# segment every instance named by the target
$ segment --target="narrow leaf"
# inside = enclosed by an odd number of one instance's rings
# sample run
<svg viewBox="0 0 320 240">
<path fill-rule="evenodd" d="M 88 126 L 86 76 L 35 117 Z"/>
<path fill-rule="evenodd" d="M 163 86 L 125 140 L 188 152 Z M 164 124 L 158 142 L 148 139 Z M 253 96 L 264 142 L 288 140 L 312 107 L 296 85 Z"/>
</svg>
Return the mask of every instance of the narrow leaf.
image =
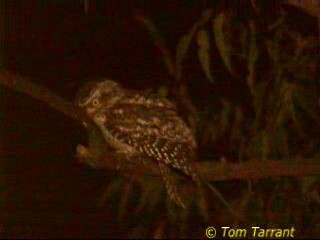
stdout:
<svg viewBox="0 0 320 240">
<path fill-rule="evenodd" d="M 176 78 L 178 81 L 181 77 L 182 71 L 182 63 L 186 56 L 190 46 L 192 39 L 198 28 L 202 26 L 210 19 L 212 15 L 212 11 L 210 10 L 206 10 L 202 15 L 198 21 L 194 24 L 187 34 L 183 35 L 178 43 L 176 51 Z"/>
<path fill-rule="evenodd" d="M 110 199 L 111 196 L 114 195 L 119 192 L 119 190 L 121 187 L 123 183 L 123 179 L 120 178 L 116 178 L 110 182 L 105 190 L 98 203 L 98 207 L 99 206 L 101 207 L 104 206 L 108 199 Z"/>
<path fill-rule="evenodd" d="M 231 45 L 230 40 L 226 35 L 226 34 L 230 34 L 230 29 L 227 28 L 230 26 L 227 26 L 228 22 L 227 21 L 227 17 L 224 13 L 220 13 L 214 20 L 213 23 L 213 27 L 215 39 L 217 47 L 222 59 L 230 73 L 234 74 L 232 67 L 231 60 Z"/>
<path fill-rule="evenodd" d="M 198 50 L 198 54 L 199 60 L 206 77 L 212 82 L 214 82 L 210 69 L 210 51 L 209 53 L 210 47 L 209 36 L 207 32 L 204 30 L 200 30 L 197 34 L 197 43 L 199 48 Z"/>
<path fill-rule="evenodd" d="M 203 188 L 199 190 L 199 196 L 197 200 L 197 204 L 200 210 L 200 212 L 206 222 L 207 221 L 210 219 L 209 213 L 208 204 L 206 200 L 206 192 Z"/>
<path fill-rule="evenodd" d="M 132 190 L 132 186 L 131 183 L 126 183 L 126 184 L 123 188 L 121 192 L 121 196 L 119 204 L 118 212 L 117 216 L 118 220 L 123 220 L 125 216 L 125 215 L 128 211 L 128 202 L 130 194 Z"/>
<path fill-rule="evenodd" d="M 152 38 L 154 43 L 160 50 L 162 54 L 163 59 L 165 66 L 167 69 L 169 74 L 174 75 L 176 70 L 175 71 L 175 66 L 173 61 L 172 58 L 171 53 L 169 49 L 165 40 L 159 30 L 152 21 L 152 20 L 140 14 L 135 14 L 135 19 L 144 25 L 148 31 Z"/>
<path fill-rule="evenodd" d="M 318 101 L 317 93 L 315 88 L 306 87 L 300 86 L 296 86 L 296 90 L 293 94 L 294 102 L 296 104 L 304 110 L 306 114 L 307 114 L 316 121 L 320 122 L 319 108 Z"/>
<path fill-rule="evenodd" d="M 251 21 L 249 22 L 250 30 L 250 40 L 248 58 L 247 62 L 248 68 L 248 74 L 247 83 L 253 94 L 254 89 L 255 79 L 256 78 L 255 65 L 258 58 L 258 49 L 256 43 L 256 29 L 255 25 L 253 21 Z"/>
</svg>

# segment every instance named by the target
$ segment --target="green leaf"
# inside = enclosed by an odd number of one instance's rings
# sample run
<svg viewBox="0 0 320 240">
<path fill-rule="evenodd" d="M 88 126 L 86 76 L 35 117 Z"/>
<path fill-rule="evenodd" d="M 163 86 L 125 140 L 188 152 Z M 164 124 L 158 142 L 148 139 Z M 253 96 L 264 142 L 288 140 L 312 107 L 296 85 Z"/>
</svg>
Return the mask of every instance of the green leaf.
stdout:
<svg viewBox="0 0 320 240">
<path fill-rule="evenodd" d="M 194 33 L 192 30 L 189 34 L 182 36 L 178 44 L 176 54 L 176 66 L 178 70 L 176 71 L 181 73 L 182 65 L 181 67 L 182 62 L 185 57 L 187 52 L 192 38 Z"/>
<path fill-rule="evenodd" d="M 206 77 L 212 82 L 214 82 L 211 72 L 210 67 L 210 51 L 209 53 L 210 47 L 209 36 L 207 32 L 204 30 L 199 30 L 197 34 L 197 43 L 199 48 L 198 50 L 198 54 L 199 60 Z"/>
<path fill-rule="evenodd" d="M 200 210 L 201 215 L 202 215 L 206 222 L 207 221 L 210 219 L 209 213 L 208 204 L 206 200 L 206 191 L 205 191 L 202 189 L 200 189 L 199 196 L 197 200 L 197 204 Z"/>
<path fill-rule="evenodd" d="M 192 39 L 198 28 L 204 25 L 210 19 L 212 15 L 212 11 L 210 10 L 205 10 L 199 20 L 194 24 L 187 34 L 183 35 L 178 43 L 176 51 L 176 79 L 180 80 L 182 73 L 182 63 L 185 58 L 186 58 Z"/>
<path fill-rule="evenodd" d="M 125 235 L 124 239 L 143 239 L 147 238 L 146 232 L 147 227 L 145 223 L 144 225 L 144 221 L 141 221 L 136 224 L 136 225 L 131 227 L 129 233 L 128 231 L 128 235 Z"/>
<path fill-rule="evenodd" d="M 181 238 L 185 238 L 187 237 L 186 235 L 188 228 L 188 222 L 187 224 L 188 217 L 190 213 L 190 211 L 180 211 L 179 214 L 179 235 Z"/>
<path fill-rule="evenodd" d="M 82 6 L 83 3 L 84 11 L 86 14 L 89 12 L 89 0 L 81 0 L 79 1 Z"/>
<path fill-rule="evenodd" d="M 261 151 L 262 156 L 261 156 L 263 160 L 266 160 L 268 157 L 270 153 L 270 143 L 271 137 L 269 132 L 263 132 L 261 141 L 262 141 L 262 147 L 261 145 L 262 149 L 261 148 L 262 152 Z"/>
<path fill-rule="evenodd" d="M 162 53 L 162 57 L 164 64 L 167 69 L 169 74 L 174 75 L 175 73 L 175 68 L 171 53 L 167 45 L 166 41 L 160 31 L 155 25 L 152 21 L 152 20 L 147 17 L 140 14 L 135 14 L 135 19 L 137 20 L 145 26 L 151 36 L 154 43 L 160 50 Z"/>
<path fill-rule="evenodd" d="M 149 212 L 153 211 L 159 200 L 162 192 L 162 186 L 159 185 L 161 184 L 154 181 L 145 181 L 145 182 L 142 186 L 142 191 L 138 205 L 137 212 L 138 212 L 144 208 L 147 207 Z"/>
<path fill-rule="evenodd" d="M 294 89 L 297 90 L 293 92 L 294 103 L 298 105 L 312 118 L 319 123 L 320 123 L 319 107 L 319 101 L 317 95 L 316 89 L 314 88 L 298 86 Z"/>
<path fill-rule="evenodd" d="M 161 86 L 158 90 L 158 92 L 159 96 L 163 97 L 167 97 L 168 95 L 168 88 L 165 86 Z"/>
<path fill-rule="evenodd" d="M 124 183 L 123 179 L 119 177 L 120 178 L 116 177 L 118 178 L 113 179 L 108 185 L 103 194 L 98 203 L 98 206 L 103 206 L 108 199 L 110 199 L 111 196 L 117 194 L 115 193 L 119 193 L 121 187 L 122 187 Z"/>
<path fill-rule="evenodd" d="M 254 98 L 253 103 L 255 111 L 255 116 L 254 128 L 256 132 L 261 126 L 262 121 L 263 117 L 263 113 L 264 105 L 265 101 L 267 101 L 269 100 L 265 98 L 265 92 L 266 92 L 268 88 L 268 83 L 265 81 L 261 81 L 263 82 L 258 83 L 255 85 L 255 89 L 253 94 Z"/>
<path fill-rule="evenodd" d="M 132 188 L 132 187 L 131 183 L 126 183 L 122 190 L 120 194 L 121 194 L 118 210 L 117 219 L 119 220 L 123 220 L 125 216 L 128 211 L 128 206 L 129 198 Z"/>
<path fill-rule="evenodd" d="M 165 199 L 166 208 L 168 219 L 172 225 L 173 224 L 177 221 L 177 220 L 179 212 L 177 208 L 178 208 L 177 204 L 168 196 L 166 196 Z"/>
<path fill-rule="evenodd" d="M 307 192 L 314 187 L 315 187 L 315 183 L 316 185 L 319 179 L 317 176 L 307 176 L 302 179 L 302 192 L 305 193 Z"/>
<path fill-rule="evenodd" d="M 234 76 L 234 73 L 231 62 L 231 39 L 227 35 L 231 36 L 230 29 L 230 22 L 229 22 L 225 13 L 221 13 L 214 19 L 213 23 L 213 27 L 216 44 L 221 57 L 230 73 Z"/>
<path fill-rule="evenodd" d="M 166 222 L 163 220 L 159 222 L 158 225 L 154 231 L 152 238 L 155 239 L 163 239 L 165 238 L 165 234 L 169 234 L 165 231 L 166 227 Z"/>
<path fill-rule="evenodd" d="M 248 57 L 249 48 L 250 42 L 248 40 L 248 32 L 249 32 L 247 27 L 243 24 L 239 24 L 239 36 L 238 36 L 241 48 L 239 50 L 239 56 L 244 59 L 247 59 Z"/>
<path fill-rule="evenodd" d="M 232 113 L 232 104 L 227 100 L 223 100 L 222 103 L 223 105 L 221 109 L 220 118 L 220 127 L 221 131 L 224 131 L 229 127 L 230 123 L 230 116 Z"/>
<path fill-rule="evenodd" d="M 292 83 L 284 82 L 283 84 L 284 92 L 285 90 L 284 100 L 283 100 L 288 112 L 289 116 L 293 122 L 298 134 L 302 137 L 306 139 L 307 137 L 303 129 L 303 125 L 302 123 L 303 119 L 300 117 L 301 113 L 297 108 L 297 106 L 294 102 L 294 94 L 297 90 L 297 85 Z"/>
<path fill-rule="evenodd" d="M 249 22 L 250 30 L 250 40 L 248 58 L 247 62 L 248 66 L 248 72 L 247 83 L 250 89 L 253 91 L 253 86 L 254 88 L 256 74 L 255 73 L 255 65 L 258 58 L 258 49 L 256 43 L 256 29 L 255 25 L 253 21 L 251 21 Z"/>
<path fill-rule="evenodd" d="M 230 135 L 231 139 L 236 139 L 241 137 L 241 133 L 242 127 L 241 125 L 243 121 L 243 113 L 242 109 L 238 106 L 235 106 L 233 112 L 234 118 L 234 122 L 233 122 Z"/>
</svg>

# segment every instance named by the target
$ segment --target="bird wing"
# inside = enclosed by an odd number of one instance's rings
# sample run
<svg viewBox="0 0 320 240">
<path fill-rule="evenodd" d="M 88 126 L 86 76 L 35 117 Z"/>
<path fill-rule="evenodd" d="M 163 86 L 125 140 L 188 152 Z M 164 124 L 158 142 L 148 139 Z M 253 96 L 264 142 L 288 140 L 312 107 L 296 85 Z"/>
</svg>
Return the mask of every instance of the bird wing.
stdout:
<svg viewBox="0 0 320 240">
<path fill-rule="evenodd" d="M 191 168 L 187 166 L 186 162 L 193 160 L 194 158 L 196 144 L 188 126 L 184 122 L 178 115 L 175 106 L 167 100 L 162 98 L 147 98 L 143 96 L 138 96 L 125 99 L 115 105 L 106 112 L 107 123 L 106 127 L 111 134 L 118 140 L 136 149 L 147 156 L 158 161 L 179 169 L 189 176 L 196 177 L 194 172 Z"/>
</svg>

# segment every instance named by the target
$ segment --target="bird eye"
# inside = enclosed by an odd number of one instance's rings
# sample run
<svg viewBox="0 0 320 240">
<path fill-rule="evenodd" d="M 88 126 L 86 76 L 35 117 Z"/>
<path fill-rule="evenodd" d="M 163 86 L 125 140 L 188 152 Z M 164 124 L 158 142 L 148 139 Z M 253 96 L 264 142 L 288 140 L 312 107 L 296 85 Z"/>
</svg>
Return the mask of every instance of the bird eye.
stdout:
<svg viewBox="0 0 320 240">
<path fill-rule="evenodd" d="M 100 103 L 99 99 L 96 98 L 92 100 L 92 105 L 95 106 L 99 106 L 100 104 Z"/>
</svg>

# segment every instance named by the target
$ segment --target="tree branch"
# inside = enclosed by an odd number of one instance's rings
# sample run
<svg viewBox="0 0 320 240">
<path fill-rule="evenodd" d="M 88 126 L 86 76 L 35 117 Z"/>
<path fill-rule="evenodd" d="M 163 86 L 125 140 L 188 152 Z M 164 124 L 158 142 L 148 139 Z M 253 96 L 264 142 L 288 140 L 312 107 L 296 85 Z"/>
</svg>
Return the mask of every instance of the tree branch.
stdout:
<svg viewBox="0 0 320 240">
<path fill-rule="evenodd" d="M 298 158 L 291 160 L 250 160 L 245 162 L 239 163 L 217 162 L 209 161 L 211 162 L 201 162 L 193 163 L 198 170 L 203 178 L 209 181 L 217 181 L 236 180 L 236 179 L 240 180 L 257 179 L 273 177 L 300 177 L 310 175 L 320 175 L 320 162 L 318 157 L 312 159 Z"/>
<path fill-rule="evenodd" d="M 16 74 L 6 71 L 2 70 L 0 73 L 0 84 L 12 89 L 22 92 L 38 100 L 47 104 L 51 107 L 55 109 L 80 122 L 90 123 L 90 119 L 83 113 L 80 108 L 58 96 L 53 93 L 47 89 L 37 84 L 33 83 L 26 78 Z"/>
<path fill-rule="evenodd" d="M 283 177 L 287 176 L 296 177 L 310 175 L 320 175 L 320 158 L 316 157 L 312 159 L 297 158 L 293 160 L 252 160 L 240 163 L 233 163 L 218 161 L 200 161 L 189 163 L 197 169 L 202 179 L 209 181 L 245 180 L 252 179 L 258 179 L 272 177 Z M 10 88 L 24 93 L 38 100 L 46 103 L 53 108 L 80 122 L 84 122 L 88 124 L 92 124 L 89 118 L 77 107 L 51 92 L 45 88 L 31 82 L 26 78 L 20 76 L 3 70 L 0 74 L 0 84 L 4 85 Z M 159 176 L 160 172 L 156 162 L 150 161 L 143 163 L 140 161 L 131 161 L 131 164 L 125 165 L 121 171 L 131 172 L 129 174 L 145 174 Z M 101 162 L 101 168 L 118 171 L 118 163 L 116 155 L 110 151 L 106 151 Z"/>
<path fill-rule="evenodd" d="M 212 181 L 246 180 L 253 179 L 259 179 L 275 177 L 301 177 L 311 175 L 320 176 L 320 159 L 318 157 L 312 159 L 298 158 L 291 160 L 251 160 L 240 163 L 234 163 L 218 161 L 201 161 L 191 162 L 192 167 L 196 168 L 199 174 L 203 180 Z M 140 161 L 133 161 L 127 165 L 119 171 L 128 172 L 131 174 L 160 176 L 161 174 L 156 162 L 150 161 L 143 163 Z M 104 156 L 102 168 L 116 171 L 120 170 L 117 167 L 117 162 L 114 156 L 108 155 L 108 157 Z"/>
</svg>

